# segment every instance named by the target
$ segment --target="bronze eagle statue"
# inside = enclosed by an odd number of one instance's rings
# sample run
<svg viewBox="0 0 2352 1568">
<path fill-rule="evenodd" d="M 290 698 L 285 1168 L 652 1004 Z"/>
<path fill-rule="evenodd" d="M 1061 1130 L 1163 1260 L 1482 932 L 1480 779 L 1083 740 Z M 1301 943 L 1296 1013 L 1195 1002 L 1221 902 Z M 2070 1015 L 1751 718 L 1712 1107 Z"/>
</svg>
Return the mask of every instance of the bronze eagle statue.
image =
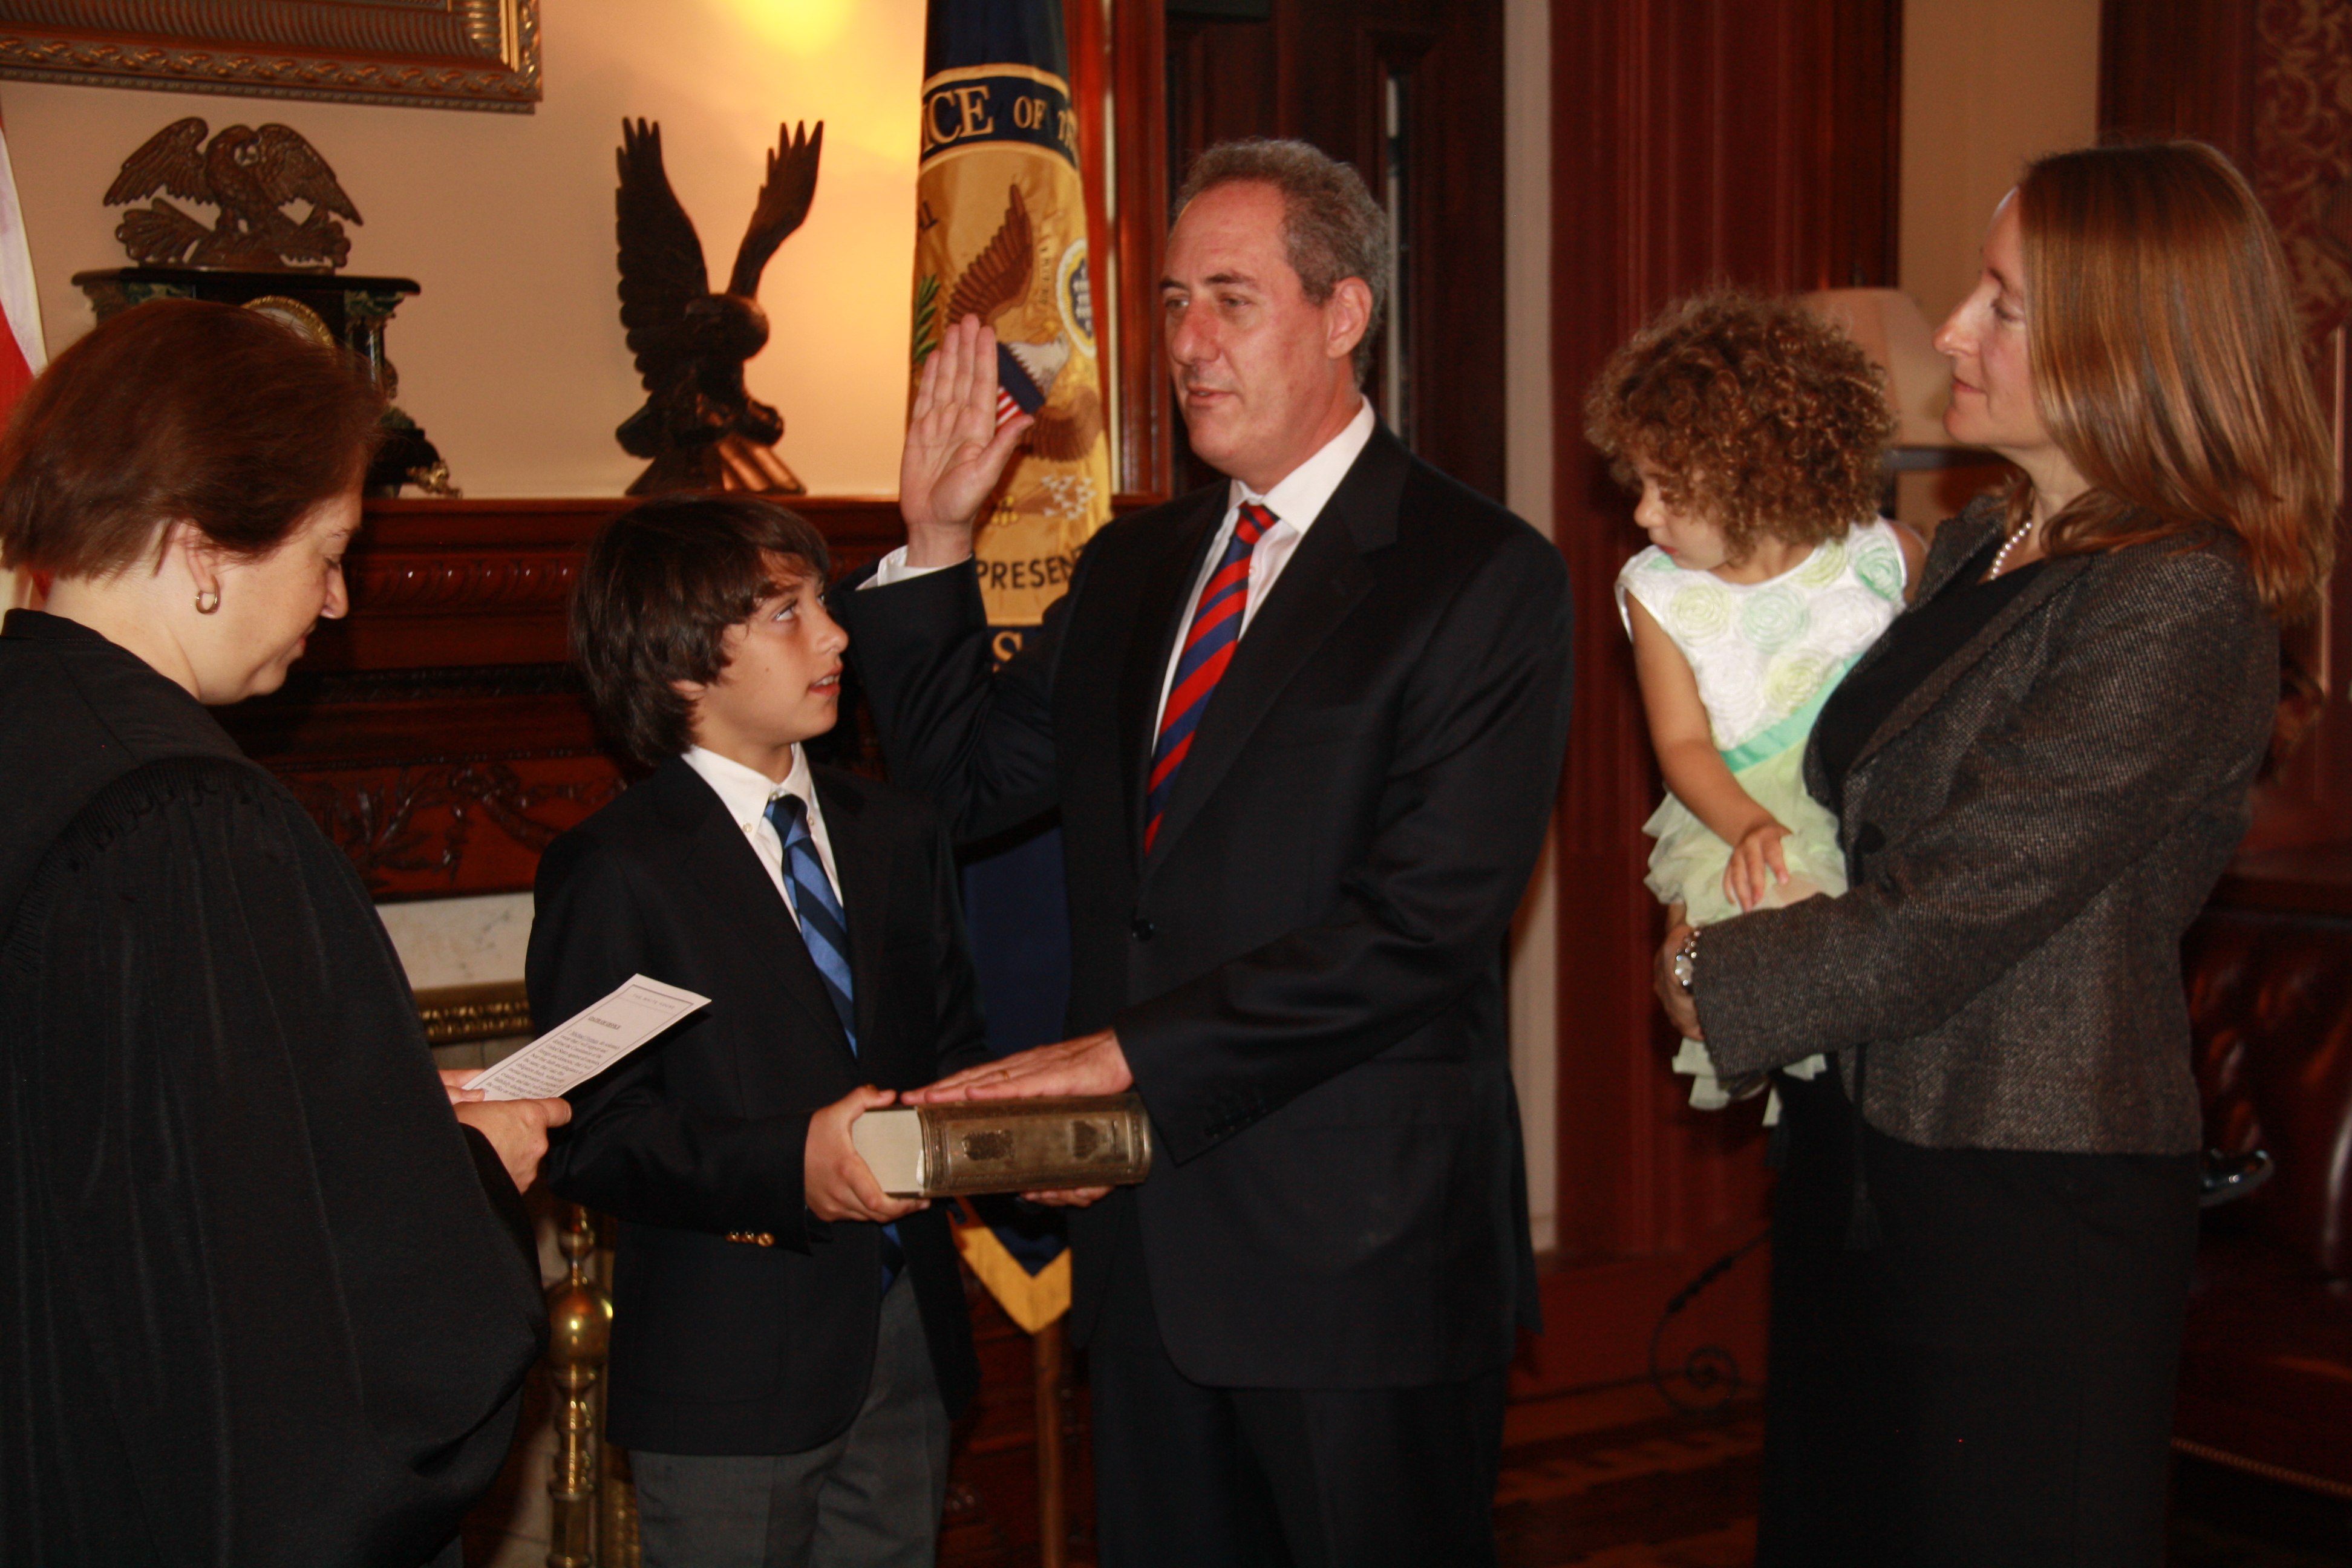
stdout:
<svg viewBox="0 0 2352 1568">
<path fill-rule="evenodd" d="M 621 318 L 647 397 L 614 432 L 624 449 L 650 462 L 627 492 L 634 495 L 688 489 L 741 489 L 798 494 L 805 489 L 772 452 L 784 423 L 775 409 L 749 396 L 742 365 L 770 340 L 769 321 L 756 297 L 761 272 L 778 247 L 806 218 L 815 190 L 824 126 L 780 127 L 779 145 L 767 154 L 765 178 L 724 292 L 711 292 L 699 238 L 666 177 L 658 124 L 641 120 L 623 122 L 616 210 Z"/>
<path fill-rule="evenodd" d="M 219 207 L 219 219 L 210 227 L 165 199 L 126 213 L 115 234 L 133 260 L 144 265 L 191 265 L 208 268 L 282 270 L 297 266 L 339 268 L 348 258 L 351 243 L 333 214 L 360 224 L 361 216 L 323 158 L 299 133 L 280 123 L 225 128 L 206 144 L 207 122 L 193 115 L 164 127 L 126 159 L 103 198 L 109 206 L 139 200 L 158 191 Z M 310 213 L 298 224 L 280 210 L 294 201 L 310 204 Z"/>
</svg>

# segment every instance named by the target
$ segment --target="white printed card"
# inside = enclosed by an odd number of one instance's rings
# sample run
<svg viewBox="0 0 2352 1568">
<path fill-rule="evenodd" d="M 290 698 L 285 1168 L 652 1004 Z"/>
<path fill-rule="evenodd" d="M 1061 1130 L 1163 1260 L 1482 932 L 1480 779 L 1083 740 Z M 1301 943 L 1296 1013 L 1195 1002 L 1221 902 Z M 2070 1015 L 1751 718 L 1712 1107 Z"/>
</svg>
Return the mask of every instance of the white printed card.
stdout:
<svg viewBox="0 0 2352 1568">
<path fill-rule="evenodd" d="M 688 1015 L 709 1004 L 709 998 L 637 973 L 608 994 L 545 1035 L 469 1079 L 464 1087 L 482 1089 L 489 1101 L 561 1096 L 601 1072 Z"/>
</svg>

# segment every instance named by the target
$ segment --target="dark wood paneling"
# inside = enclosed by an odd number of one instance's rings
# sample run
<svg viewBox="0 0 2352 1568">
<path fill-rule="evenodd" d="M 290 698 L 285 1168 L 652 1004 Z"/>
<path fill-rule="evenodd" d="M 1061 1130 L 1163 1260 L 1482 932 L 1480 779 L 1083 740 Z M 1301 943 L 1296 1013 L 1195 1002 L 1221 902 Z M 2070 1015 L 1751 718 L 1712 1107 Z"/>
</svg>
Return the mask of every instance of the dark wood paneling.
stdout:
<svg viewBox="0 0 2352 1568">
<path fill-rule="evenodd" d="M 1383 96 L 1391 75 L 1406 82 L 1407 208 L 1395 218 L 1411 256 L 1407 285 L 1391 303 L 1407 325 L 1410 345 L 1409 412 L 1382 408 L 1421 456 L 1467 484 L 1498 499 L 1504 492 L 1503 352 L 1502 7 L 1498 0 L 1274 0 L 1266 21 L 1174 18 L 1167 31 L 1167 170 L 1173 184 L 1205 146 L 1241 136 L 1302 138 L 1358 169 L 1381 195 L 1387 163 Z M 1190 480 L 1204 483 L 1210 473 L 1194 465 Z"/>
<path fill-rule="evenodd" d="M 946 1507 L 938 1555 L 939 1568 L 1030 1568 L 1042 1563 L 1094 1563 L 1094 1500 L 1087 1430 L 1089 1389 L 1067 1375 L 1068 1359 L 1059 1380 L 1062 1425 L 1050 1436 L 1062 1446 L 1066 1468 L 1060 1556 L 1042 1551 L 1037 1441 L 1036 1346 L 968 1272 L 965 1281 L 982 1380 L 971 1405 L 955 1426 Z M 1048 1327 L 1051 1335 L 1066 1334 L 1065 1321 Z"/>
<path fill-rule="evenodd" d="M 1168 195 L 1165 147 L 1160 130 L 1165 123 L 1164 21 L 1161 0 L 1064 0 L 1075 96 L 1079 103 L 1099 103 L 1100 112 L 1084 115 L 1081 148 L 1088 201 L 1098 318 L 1106 323 L 1105 376 L 1111 383 L 1117 486 L 1125 492 L 1164 498 L 1174 490 L 1174 424 L 1167 378 L 1158 354 L 1157 268 L 1164 247 Z"/>
<path fill-rule="evenodd" d="M 2246 0 L 2132 0 L 2101 6 L 2099 121 L 2102 136 L 2136 139 L 2189 137 L 2211 142 L 2245 168 L 2253 159 L 2259 9 Z"/>
<path fill-rule="evenodd" d="M 1675 1289 L 1763 1225 L 1768 1186 L 1756 1106 L 1710 1115 L 1691 1111 L 1664 1065 L 1670 1042 L 1646 981 L 1662 915 L 1641 882 L 1648 842 L 1639 830 L 1660 791 L 1612 588 L 1618 568 L 1641 546 L 1630 503 L 1582 437 L 1584 392 L 1607 353 L 1673 298 L 1725 279 L 1774 290 L 1891 282 L 1899 3 L 1882 0 L 1556 0 L 1553 8 L 1553 323 L 1557 534 L 1575 583 L 1578 614 L 1576 718 L 1559 816 L 1560 1096 L 1558 1111 L 1559 1269 L 1545 1293 L 1555 1342 L 1532 1351 L 1523 1382 L 1588 1381 L 1638 1373 L 1647 1330 Z M 1760 1254 L 1704 1299 L 1705 1328 L 1754 1376 L 1761 1364 Z"/>
<path fill-rule="evenodd" d="M 1829 80 L 1852 84 L 1853 96 L 1843 108 L 1823 104 L 1817 129 L 1822 162 L 1842 174 L 1825 193 L 1831 221 L 1822 241 L 1833 287 L 1868 287 L 1892 283 L 1897 275 L 1902 107 L 1899 88 L 1904 5 L 1883 0 L 1836 0 L 1822 23 L 1829 34 L 1822 42 L 1830 60 Z"/>
<path fill-rule="evenodd" d="M 2295 4 L 2258 5 L 2237 0 L 2135 0 L 2104 7 L 2101 42 L 2100 120 L 2103 137 L 2192 137 L 2219 145 L 2245 172 L 2283 237 L 2323 408 L 2333 422 L 2339 461 L 2347 447 L 2344 366 L 2347 306 L 2352 302 L 2352 254 L 2343 238 L 2341 212 L 2352 185 L 2352 68 L 2343 48 L 2340 7 Z M 2352 852 L 2343 804 L 2352 794 L 2352 721 L 2342 698 L 2352 665 L 2352 574 L 2337 571 L 2323 617 L 2287 633 L 2291 709 L 2283 714 L 2281 735 L 2293 736 L 2258 796 L 2249 855 L 2322 847 L 2306 863 L 2339 878 Z"/>
</svg>

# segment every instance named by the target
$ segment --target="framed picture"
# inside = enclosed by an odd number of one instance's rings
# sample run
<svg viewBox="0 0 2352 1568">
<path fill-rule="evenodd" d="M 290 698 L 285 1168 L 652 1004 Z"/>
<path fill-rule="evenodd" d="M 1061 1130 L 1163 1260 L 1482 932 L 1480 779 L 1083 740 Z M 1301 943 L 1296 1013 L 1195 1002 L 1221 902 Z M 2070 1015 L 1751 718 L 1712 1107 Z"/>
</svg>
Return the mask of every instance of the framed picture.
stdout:
<svg viewBox="0 0 2352 1568">
<path fill-rule="evenodd" d="M 540 0 L 247 0 L 226 5 L 216 0 L 0 0 L 0 77 L 253 96 L 530 112 L 541 98 Z"/>
</svg>

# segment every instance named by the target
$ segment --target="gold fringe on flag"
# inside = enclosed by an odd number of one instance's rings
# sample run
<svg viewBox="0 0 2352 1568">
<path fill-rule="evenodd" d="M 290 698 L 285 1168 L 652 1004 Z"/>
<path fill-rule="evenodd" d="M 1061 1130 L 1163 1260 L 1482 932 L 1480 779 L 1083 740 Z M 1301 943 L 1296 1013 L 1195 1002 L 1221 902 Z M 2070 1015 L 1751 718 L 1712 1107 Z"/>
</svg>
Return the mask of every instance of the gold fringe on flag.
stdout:
<svg viewBox="0 0 2352 1568">
<path fill-rule="evenodd" d="M 1034 1277 L 1011 1255 L 996 1234 L 984 1224 L 966 1224 L 956 1226 L 956 1242 L 967 1265 L 1019 1327 L 1033 1335 L 1067 1312 L 1071 1300 L 1071 1256 L 1066 1247 Z"/>
</svg>

